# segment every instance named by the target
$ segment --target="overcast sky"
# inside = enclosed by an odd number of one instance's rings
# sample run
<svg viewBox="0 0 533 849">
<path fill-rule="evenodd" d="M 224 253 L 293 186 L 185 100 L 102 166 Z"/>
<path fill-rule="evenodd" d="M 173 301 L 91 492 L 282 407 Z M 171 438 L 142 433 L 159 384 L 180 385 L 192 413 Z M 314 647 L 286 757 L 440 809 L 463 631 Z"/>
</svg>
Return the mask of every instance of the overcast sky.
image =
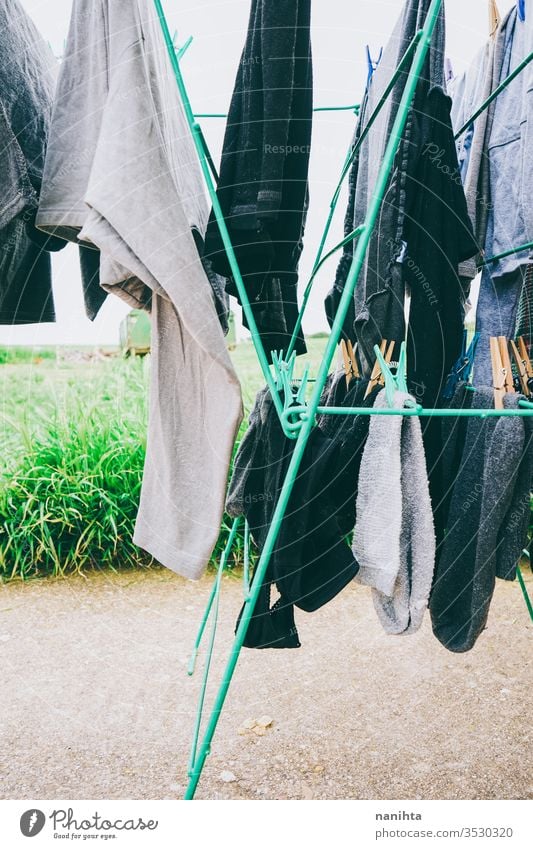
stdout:
<svg viewBox="0 0 533 849">
<path fill-rule="evenodd" d="M 316 106 L 352 104 L 360 101 L 366 76 L 365 44 L 369 44 L 375 56 L 389 35 L 405 0 L 312 0 L 312 32 L 314 61 L 314 93 Z M 231 94 L 237 65 L 244 39 L 251 0 L 167 0 L 164 4 L 172 30 L 178 30 L 178 44 L 191 35 L 195 37 L 183 65 L 193 107 L 197 112 L 226 111 Z M 126 310 L 118 299 L 110 297 L 97 320 L 92 324 L 84 317 L 76 249 L 69 247 L 54 257 L 54 286 L 58 319 L 57 324 L 17 328 L 0 328 L 0 343 L 31 344 L 101 344 L 118 342 L 118 324 Z M 300 276 L 304 284 L 317 248 L 332 192 L 353 133 L 354 117 L 349 113 L 318 113 L 314 123 L 310 179 L 311 203 Z M 447 15 L 447 53 L 457 74 L 465 68 L 488 34 L 488 0 L 445 0 Z M 71 0 L 21 0 L 57 56 L 61 54 L 69 23 Z M 334 258 L 330 266 L 326 265 L 317 281 L 305 328 L 309 332 L 324 328 L 323 297 L 333 279 L 335 264 Z M 224 121 L 204 120 L 204 129 L 216 159 L 219 155 Z M 331 236 L 332 244 L 342 237 L 343 198 Z M 498 0 L 502 14 L 513 5 L 514 0 Z"/>
</svg>

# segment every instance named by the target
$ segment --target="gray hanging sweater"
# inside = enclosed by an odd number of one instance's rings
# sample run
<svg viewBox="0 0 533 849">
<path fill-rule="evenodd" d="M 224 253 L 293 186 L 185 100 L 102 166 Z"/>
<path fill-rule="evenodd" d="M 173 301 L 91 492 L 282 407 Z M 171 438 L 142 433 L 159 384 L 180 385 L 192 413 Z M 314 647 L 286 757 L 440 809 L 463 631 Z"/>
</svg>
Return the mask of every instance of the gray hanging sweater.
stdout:
<svg viewBox="0 0 533 849">
<path fill-rule="evenodd" d="M 196 154 L 152 0 L 118 3 L 111 0 L 78 0 L 74 3 L 70 50 L 78 60 L 69 64 L 70 76 L 63 78 L 62 96 L 56 105 L 38 222 L 43 228 L 83 240 L 101 249 L 101 285 L 135 307 L 151 305 L 153 323 L 149 431 L 142 491 L 134 541 L 166 566 L 187 577 L 200 578 L 216 542 L 223 512 L 226 481 L 235 435 L 242 416 L 240 386 L 228 354 L 209 285 L 192 233 L 193 228 L 203 235 L 209 212 Z"/>
<path fill-rule="evenodd" d="M 361 466 L 356 507 L 357 514 L 353 545 L 353 552 L 359 565 L 357 581 L 373 588 L 374 605 L 385 631 L 390 634 L 410 634 L 420 629 L 427 605 L 432 582 L 435 557 L 435 534 L 420 421 L 417 417 L 387 416 L 372 416 Z M 396 392 L 393 407 L 401 410 L 412 397 Z M 376 398 L 375 408 L 387 409 L 386 393 L 382 390 Z"/>
</svg>

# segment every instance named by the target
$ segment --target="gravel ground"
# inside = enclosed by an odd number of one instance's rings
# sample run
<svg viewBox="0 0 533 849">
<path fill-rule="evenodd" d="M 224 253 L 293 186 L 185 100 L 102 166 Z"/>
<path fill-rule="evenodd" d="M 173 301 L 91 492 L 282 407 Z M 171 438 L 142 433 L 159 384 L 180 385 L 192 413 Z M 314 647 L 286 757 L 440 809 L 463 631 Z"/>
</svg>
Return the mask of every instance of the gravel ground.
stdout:
<svg viewBox="0 0 533 849">
<path fill-rule="evenodd" d="M 472 653 L 456 656 L 445 651 L 432 636 L 428 620 L 419 634 L 404 638 L 386 637 L 379 628 L 367 589 L 353 585 L 325 609 L 311 615 L 296 612 L 302 647 L 295 651 L 243 652 L 196 798 L 221 799 L 533 799 L 531 710 L 533 629 L 518 585 L 498 584 L 488 628 Z M 0 642 L 3 648 L 0 747 L 0 794 L 1 798 L 69 799 L 179 799 L 184 791 L 190 739 L 201 675 L 186 677 L 187 656 L 211 585 L 211 578 L 195 584 L 160 570 L 8 584 L 0 587 Z M 240 604 L 241 583 L 233 577 L 224 578 L 217 655 L 212 671 L 218 676 Z M 273 723 L 264 730 L 244 727 L 267 715 Z"/>
</svg>

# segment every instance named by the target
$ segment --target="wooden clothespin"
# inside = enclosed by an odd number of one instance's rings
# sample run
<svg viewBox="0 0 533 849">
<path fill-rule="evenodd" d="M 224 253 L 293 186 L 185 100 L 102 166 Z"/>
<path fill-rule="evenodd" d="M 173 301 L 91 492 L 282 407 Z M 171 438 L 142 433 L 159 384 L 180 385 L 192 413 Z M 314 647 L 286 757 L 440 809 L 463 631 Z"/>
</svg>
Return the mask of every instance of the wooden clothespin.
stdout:
<svg viewBox="0 0 533 849">
<path fill-rule="evenodd" d="M 505 374 L 505 379 L 504 383 L 506 392 L 510 393 L 514 393 L 515 391 L 511 360 L 509 352 L 509 344 L 506 337 L 498 337 L 499 345 L 500 347 L 501 359 Z"/>
<path fill-rule="evenodd" d="M 523 337 L 519 336 L 517 342 L 518 340 L 518 348 L 526 369 L 527 374 L 529 379 L 533 379 L 533 365 L 530 359 L 527 346 Z"/>
<path fill-rule="evenodd" d="M 511 347 L 516 364 L 521 388 L 522 392 L 526 397 L 530 397 L 533 393 L 533 366 L 530 359 L 525 341 L 523 337 L 518 337 L 517 342 L 511 341 Z"/>
<path fill-rule="evenodd" d="M 508 389 L 512 382 L 512 373 L 507 346 L 507 340 L 503 337 L 490 337 L 490 347 L 493 377 L 495 409 L 503 410 L 503 399 L 507 391 L 514 391 L 514 384 L 512 390 Z"/>
<path fill-rule="evenodd" d="M 514 340 L 510 340 L 510 344 L 511 348 L 518 372 L 518 376 L 522 392 L 527 398 L 530 393 L 528 382 L 528 375 L 526 365 L 520 352 Z"/>
<path fill-rule="evenodd" d="M 384 385 L 384 379 L 379 362 L 376 360 L 365 395 L 365 400 L 370 394 L 377 385 Z M 380 345 L 380 350 L 387 364 L 391 363 L 395 345 L 394 340 L 389 343 L 383 339 Z"/>
<path fill-rule="evenodd" d="M 349 387 L 352 379 L 358 379 L 360 375 L 356 354 L 357 350 L 357 343 L 354 349 L 350 340 L 341 340 L 341 349 L 344 365 L 347 390 Z"/>
<path fill-rule="evenodd" d="M 489 35 L 492 39 L 494 37 L 497 31 L 501 21 L 501 17 L 495 0 L 489 0 Z"/>
</svg>

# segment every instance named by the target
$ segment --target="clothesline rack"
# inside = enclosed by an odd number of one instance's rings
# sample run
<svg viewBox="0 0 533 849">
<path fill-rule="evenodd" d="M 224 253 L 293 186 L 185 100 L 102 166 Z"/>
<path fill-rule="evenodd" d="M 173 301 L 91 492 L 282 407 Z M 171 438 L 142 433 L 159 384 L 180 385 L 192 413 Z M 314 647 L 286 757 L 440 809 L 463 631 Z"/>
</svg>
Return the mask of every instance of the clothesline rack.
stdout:
<svg viewBox="0 0 533 849">
<path fill-rule="evenodd" d="M 244 537 L 244 607 L 226 665 L 201 742 L 200 737 L 203 712 L 216 633 L 221 580 L 242 520 L 235 519 L 219 564 L 216 577 L 195 643 L 188 671 L 193 674 L 196 659 L 210 616 L 212 621 L 193 737 L 186 800 L 194 797 L 243 644 L 310 434 L 315 426 L 317 414 L 336 415 L 375 415 L 492 417 L 533 415 L 533 403 L 521 401 L 519 410 L 425 409 L 418 405 L 404 410 L 321 407 L 320 400 L 341 336 L 343 326 L 377 220 L 419 78 L 422 71 L 443 0 L 432 0 L 423 26 L 415 35 L 354 148 L 350 146 L 330 207 L 326 224 L 310 279 L 305 290 L 297 326 L 286 356 L 281 352 L 274 360 L 274 370 L 270 368 L 216 192 L 216 171 L 198 119 L 224 117 L 219 113 L 194 113 L 180 67 L 180 62 L 191 41 L 176 49 L 160 0 L 154 0 L 172 67 L 223 243 L 261 369 L 285 434 L 296 443 L 261 554 L 250 577 L 250 532 L 246 521 Z M 299 391 L 300 406 L 290 406 L 281 398 L 281 388 L 287 381 L 294 345 L 317 273 L 328 259 L 350 241 L 356 241 L 353 259 L 321 363 L 307 399 Z M 358 149 L 388 98 L 401 73 L 406 75 L 405 86 L 364 223 L 324 255 L 325 246 L 343 183 Z M 533 52 L 498 88 L 469 120 L 460 132 L 464 131 L 533 59 Z M 522 575 L 518 569 L 520 585 L 533 621 L 533 609 Z M 343 107 L 321 107 L 315 111 L 356 110 L 353 106 Z M 508 251 L 508 255 L 533 247 L 533 243 Z M 487 264 L 502 256 L 485 259 Z"/>
</svg>

